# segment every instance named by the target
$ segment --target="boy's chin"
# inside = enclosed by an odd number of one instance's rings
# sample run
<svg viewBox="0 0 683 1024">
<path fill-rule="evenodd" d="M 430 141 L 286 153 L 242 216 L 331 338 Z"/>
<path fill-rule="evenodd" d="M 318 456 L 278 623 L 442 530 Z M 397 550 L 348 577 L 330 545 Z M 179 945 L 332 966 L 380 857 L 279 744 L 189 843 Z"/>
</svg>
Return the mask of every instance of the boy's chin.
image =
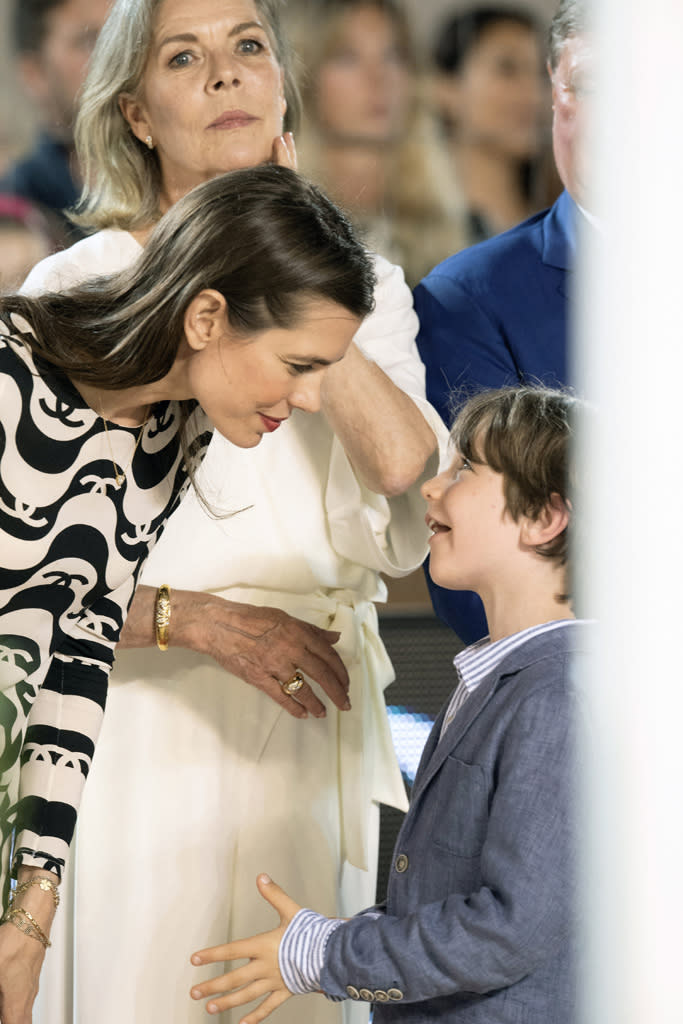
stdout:
<svg viewBox="0 0 683 1024">
<path fill-rule="evenodd" d="M 447 572 L 439 572 L 438 568 L 434 571 L 430 562 L 430 575 L 432 582 L 442 588 L 452 590 L 457 590 L 466 589 L 457 578 Z"/>
</svg>

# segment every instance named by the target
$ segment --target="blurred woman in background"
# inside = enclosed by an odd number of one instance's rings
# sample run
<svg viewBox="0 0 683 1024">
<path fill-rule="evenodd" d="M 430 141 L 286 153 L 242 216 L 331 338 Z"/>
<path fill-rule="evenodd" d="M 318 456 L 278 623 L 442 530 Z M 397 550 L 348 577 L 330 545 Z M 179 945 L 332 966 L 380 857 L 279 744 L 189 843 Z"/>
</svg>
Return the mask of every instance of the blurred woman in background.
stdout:
<svg viewBox="0 0 683 1024">
<path fill-rule="evenodd" d="M 293 6 L 289 28 L 296 51 L 303 64 L 300 82 L 306 118 L 298 140 L 301 170 L 325 187 L 366 232 L 371 247 L 403 267 L 409 284 L 415 285 L 433 266 L 465 245 L 463 210 L 436 127 L 419 94 L 415 48 L 406 16 L 396 0 L 302 0 Z"/>
<path fill-rule="evenodd" d="M 504 7 L 480 7 L 450 16 L 437 32 L 432 56 L 435 69 L 433 97 L 448 140 L 456 177 L 464 192 L 467 207 L 469 242 L 476 242 L 512 227 L 555 198 L 543 195 L 543 157 L 551 152 L 545 144 L 544 118 L 546 89 L 543 73 L 543 52 L 540 28 L 531 12 Z"/>
</svg>

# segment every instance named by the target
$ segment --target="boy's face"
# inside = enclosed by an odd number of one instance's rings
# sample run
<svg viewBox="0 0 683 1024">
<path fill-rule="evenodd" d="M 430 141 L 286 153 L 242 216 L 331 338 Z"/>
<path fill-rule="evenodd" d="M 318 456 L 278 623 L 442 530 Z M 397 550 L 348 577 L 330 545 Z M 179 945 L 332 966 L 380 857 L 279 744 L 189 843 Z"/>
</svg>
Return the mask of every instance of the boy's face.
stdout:
<svg viewBox="0 0 683 1024">
<path fill-rule="evenodd" d="M 520 550 L 520 525 L 513 520 L 506 508 L 503 486 L 504 477 L 484 463 L 469 462 L 457 453 L 449 468 L 423 485 L 422 494 L 428 502 L 427 523 L 433 532 L 430 542 L 430 574 L 435 583 L 449 589 L 489 592 L 491 587 L 505 578 L 505 570 L 514 565 Z"/>
</svg>

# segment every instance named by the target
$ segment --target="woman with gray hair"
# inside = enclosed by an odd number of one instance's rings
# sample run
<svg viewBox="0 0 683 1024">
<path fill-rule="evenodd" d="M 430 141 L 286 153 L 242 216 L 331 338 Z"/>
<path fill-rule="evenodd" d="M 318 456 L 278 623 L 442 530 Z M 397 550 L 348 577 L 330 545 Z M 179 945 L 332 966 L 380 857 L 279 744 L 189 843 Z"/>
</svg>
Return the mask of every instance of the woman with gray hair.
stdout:
<svg viewBox="0 0 683 1024">
<path fill-rule="evenodd" d="M 424 371 L 413 342 L 417 324 L 401 271 L 375 256 L 375 307 L 340 365 L 328 369 L 320 412 L 309 421 L 295 415 L 246 458 L 230 443 L 212 442 L 199 482 L 212 507 L 243 510 L 226 521 L 210 520 L 193 497 L 183 502 L 146 570 L 122 639 L 137 650 L 119 652 L 110 690 L 107 714 L 79 822 L 73 917 L 67 888 L 55 926 L 55 948 L 41 986 L 44 1006 L 41 1024 L 200 1021 L 203 1010 L 189 1001 L 191 949 L 269 923 L 252 897 L 255 855 L 302 899 L 344 916 L 374 899 L 379 802 L 405 807 L 405 794 L 388 727 L 382 691 L 394 676 L 379 636 L 375 605 L 386 593 L 380 574 L 401 575 L 420 565 L 428 546 L 418 484 L 435 465 L 440 420 L 424 399 Z M 41 265 L 28 279 L 27 290 L 62 287 L 99 269 L 125 266 L 137 256 L 153 221 L 192 185 L 236 166 L 294 162 L 293 140 L 282 132 L 295 124 L 297 98 L 274 0 L 116 0 L 94 53 L 76 134 L 88 184 L 79 216 L 99 232 Z M 348 1013 L 320 998 L 309 1013 L 313 1024 L 340 1021 Z M 167 616 L 169 652 L 160 654 L 155 642 L 155 612 Z M 266 842 L 264 824 L 278 842 Z"/>
</svg>

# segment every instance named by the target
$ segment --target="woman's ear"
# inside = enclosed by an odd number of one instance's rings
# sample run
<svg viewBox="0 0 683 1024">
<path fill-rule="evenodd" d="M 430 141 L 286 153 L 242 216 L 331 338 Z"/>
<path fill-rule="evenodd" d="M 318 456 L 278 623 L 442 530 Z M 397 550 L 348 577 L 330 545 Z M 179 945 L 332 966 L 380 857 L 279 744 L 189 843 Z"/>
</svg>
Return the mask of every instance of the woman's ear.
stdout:
<svg viewBox="0 0 683 1024">
<path fill-rule="evenodd" d="M 228 319 L 227 302 L 221 293 L 213 289 L 204 289 L 190 303 L 185 313 L 184 322 L 185 337 L 191 349 L 201 351 L 217 340 L 224 337 L 228 331 Z"/>
<path fill-rule="evenodd" d="M 118 98 L 118 105 L 123 117 L 129 125 L 132 132 L 140 141 L 145 142 L 149 136 L 153 137 L 153 133 L 151 125 L 148 119 L 143 104 L 134 95 L 127 93 L 121 93 Z"/>
<path fill-rule="evenodd" d="M 522 542 L 529 547 L 539 547 L 550 542 L 564 531 L 568 526 L 571 514 L 571 505 L 563 500 L 559 493 L 554 492 L 551 496 L 549 501 L 536 518 L 525 517 L 522 522 L 521 531 Z"/>
</svg>

